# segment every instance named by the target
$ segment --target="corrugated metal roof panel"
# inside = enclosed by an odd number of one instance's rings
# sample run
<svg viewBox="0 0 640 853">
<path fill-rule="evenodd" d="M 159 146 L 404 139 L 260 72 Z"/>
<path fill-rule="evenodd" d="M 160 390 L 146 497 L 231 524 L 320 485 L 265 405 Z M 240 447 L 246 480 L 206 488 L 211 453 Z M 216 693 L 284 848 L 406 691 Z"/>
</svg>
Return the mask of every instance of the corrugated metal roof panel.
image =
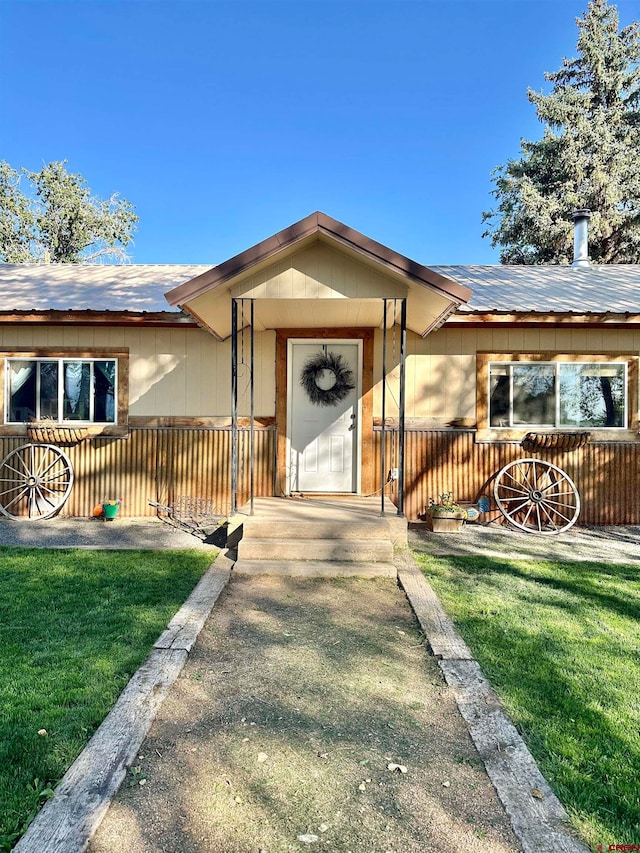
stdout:
<svg viewBox="0 0 640 853">
<path fill-rule="evenodd" d="M 82 310 L 130 312 L 164 312 L 177 310 L 170 308 L 164 296 L 165 292 L 210 269 L 212 265 L 166 265 L 26 264 L 22 265 L 0 264 L 0 312 L 23 311 Z"/>
<path fill-rule="evenodd" d="M 434 266 L 430 269 L 471 289 L 472 296 L 468 304 L 458 309 L 458 313 L 489 312 L 640 313 L 640 265 L 606 265 L 578 268 L 557 265 L 549 266 Z M 0 312 L 25 311 L 74 311 L 163 312 L 172 311 L 163 294 L 210 269 L 213 265 L 77 265 L 73 264 L 27 265 L 0 264 Z"/>
<path fill-rule="evenodd" d="M 552 265 L 528 266 L 435 266 L 430 268 L 470 288 L 473 294 L 467 305 L 458 309 L 459 313 L 480 312 L 503 312 L 640 313 L 640 264 L 619 264 L 575 268 L 571 266 Z"/>
</svg>

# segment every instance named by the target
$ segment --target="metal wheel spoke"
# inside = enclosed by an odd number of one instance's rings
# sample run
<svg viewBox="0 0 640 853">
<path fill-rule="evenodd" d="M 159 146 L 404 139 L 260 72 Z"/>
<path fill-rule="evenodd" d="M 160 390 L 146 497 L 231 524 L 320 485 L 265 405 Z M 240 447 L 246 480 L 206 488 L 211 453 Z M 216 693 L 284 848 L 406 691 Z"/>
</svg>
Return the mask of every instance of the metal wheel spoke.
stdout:
<svg viewBox="0 0 640 853">
<path fill-rule="evenodd" d="M 50 463 L 46 469 L 39 473 L 39 477 L 44 477 L 53 466 L 57 464 L 60 460 L 57 458 Z"/>
<path fill-rule="evenodd" d="M 570 517 L 565 515 L 561 512 L 558 510 L 553 510 L 551 511 L 555 513 L 555 515 L 559 516 L 563 519 L 568 522 L 570 519 Z"/>
<path fill-rule="evenodd" d="M 508 486 L 505 484 L 501 484 L 500 487 L 502 489 L 517 493 L 518 494 L 528 494 L 528 490 L 521 486 L 520 488 L 516 488 L 512 486 Z"/>
<path fill-rule="evenodd" d="M 12 493 L 18 489 L 21 489 L 28 488 L 28 486 L 25 486 L 24 483 L 15 483 L 14 486 L 8 489 L 4 490 L 0 492 L 0 497 L 3 495 Z"/>
<path fill-rule="evenodd" d="M 530 517 L 533 510 L 533 505 L 530 505 L 528 509 L 522 522 L 523 525 L 526 525 Z"/>
<path fill-rule="evenodd" d="M 540 511 L 540 507 L 537 503 L 535 506 L 537 521 L 537 527 L 539 532 L 543 531 L 542 530 L 542 527 Z"/>
<path fill-rule="evenodd" d="M 5 463 L 4 467 L 15 473 L 16 475 L 22 479 L 24 479 L 25 474 L 12 467 L 12 466 L 7 463 Z"/>
<path fill-rule="evenodd" d="M 541 502 L 546 505 L 546 504 L 563 507 L 567 508 L 571 508 L 575 507 L 575 503 L 569 503 L 560 501 L 556 501 L 547 499 Z"/>
<path fill-rule="evenodd" d="M 530 490 L 532 487 L 529 478 L 531 474 L 532 470 L 531 462 L 529 462 L 529 469 L 527 475 L 523 472 L 519 464 L 517 464 L 518 471 L 521 473 L 522 477 L 523 485 L 527 486 Z M 535 475 L 535 468 L 534 473 Z"/>
<path fill-rule="evenodd" d="M 20 494 L 15 497 L 5 505 L 5 509 L 11 506 L 29 492 L 29 487 L 25 486 Z"/>
<path fill-rule="evenodd" d="M 555 527 L 557 527 L 556 521 L 554 519 L 544 503 L 539 506 L 540 507 L 547 517 L 548 521 L 549 524 Z"/>
<path fill-rule="evenodd" d="M 525 508 L 530 502 L 528 498 L 523 499 L 520 498 L 516 499 L 509 499 L 510 501 L 517 500 L 521 502 L 516 506 L 509 506 L 509 513 L 517 513 Z"/>
<path fill-rule="evenodd" d="M 545 492 L 552 488 L 557 487 L 561 487 L 563 482 L 564 481 L 558 480 L 554 480 L 556 481 L 551 481 L 547 486 L 541 487 L 540 488 L 541 491 Z"/>
<path fill-rule="evenodd" d="M 61 472 L 51 477 L 46 479 L 41 479 L 41 482 L 51 483 L 55 484 L 56 483 L 66 484 L 71 480 L 67 472 Z"/>
<path fill-rule="evenodd" d="M 516 485 L 522 489 L 526 488 L 523 482 L 522 483 L 522 478 L 518 479 L 509 471 L 505 473 Z M 510 488 L 506 484 L 502 484 L 504 488 Z"/>
<path fill-rule="evenodd" d="M 38 487 L 36 487 L 37 493 L 39 494 L 43 501 L 44 501 L 53 507 L 57 505 L 43 494 L 42 490 Z"/>
<path fill-rule="evenodd" d="M 42 494 L 45 491 L 52 495 L 59 497 L 65 493 L 61 489 L 52 489 L 48 487 L 44 484 L 40 484 L 38 489 Z"/>
<path fill-rule="evenodd" d="M 30 472 L 22 456 L 21 451 L 25 448 L 20 448 L 16 451 L 14 451 L 14 454 L 19 463 L 21 464 L 26 474 L 29 475 Z M 9 454 L 10 457 L 13 454 Z"/>
</svg>

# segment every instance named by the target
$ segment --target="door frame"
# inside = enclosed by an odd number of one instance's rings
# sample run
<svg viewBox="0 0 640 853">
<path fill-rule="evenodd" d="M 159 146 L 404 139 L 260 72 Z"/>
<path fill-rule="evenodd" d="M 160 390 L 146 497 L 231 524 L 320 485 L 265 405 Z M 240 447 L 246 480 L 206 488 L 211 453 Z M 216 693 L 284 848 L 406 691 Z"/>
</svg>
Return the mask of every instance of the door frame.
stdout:
<svg viewBox="0 0 640 853">
<path fill-rule="evenodd" d="M 274 496 L 288 496 L 290 484 L 288 436 L 288 369 L 288 339 L 299 339 L 303 342 L 311 339 L 322 343 L 328 340 L 339 342 L 362 342 L 362 364 L 360 404 L 359 461 L 360 477 L 359 494 L 370 494 L 375 488 L 375 456 L 373 436 L 373 382 L 374 330 L 370 328 L 312 328 L 276 329 L 276 434 Z"/>
<path fill-rule="evenodd" d="M 362 434 L 362 384 L 363 362 L 363 342 L 361 338 L 327 337 L 320 338 L 310 337 L 290 337 L 287 341 L 287 418 L 286 429 L 287 495 L 295 493 L 292 487 L 292 480 L 293 472 L 290 466 L 291 454 L 291 439 L 293 410 L 292 397 L 294 377 L 292 375 L 292 353 L 294 345 L 347 345 L 356 346 L 357 350 L 356 383 L 356 406 L 357 428 L 353 450 L 355 465 L 352 474 L 352 489 L 347 492 L 339 492 L 335 494 L 361 494 Z M 310 492 L 310 494 L 328 494 L 325 492 Z"/>
</svg>

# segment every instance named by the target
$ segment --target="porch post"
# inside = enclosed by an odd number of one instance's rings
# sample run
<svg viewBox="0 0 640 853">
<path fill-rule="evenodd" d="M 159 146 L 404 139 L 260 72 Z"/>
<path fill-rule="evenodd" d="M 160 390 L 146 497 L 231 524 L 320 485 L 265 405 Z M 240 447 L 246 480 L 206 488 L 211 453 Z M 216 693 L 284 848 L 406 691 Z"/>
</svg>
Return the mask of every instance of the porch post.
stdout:
<svg viewBox="0 0 640 853">
<path fill-rule="evenodd" d="M 254 417 L 255 410 L 254 361 L 254 301 L 252 298 L 250 301 L 250 515 L 254 515 L 254 462 L 255 440 Z"/>
<path fill-rule="evenodd" d="M 231 439 L 232 443 L 231 454 L 231 515 L 235 514 L 237 507 L 238 469 L 238 396 L 237 373 L 238 340 L 237 329 L 237 300 L 232 297 L 231 304 L 231 397 L 232 431 Z"/>
<path fill-rule="evenodd" d="M 397 516 L 404 517 L 405 461 L 405 374 L 407 327 L 407 301 L 405 297 L 401 302 L 401 323 L 400 346 L 400 378 L 399 401 L 399 417 L 398 421 L 399 435 L 399 446 L 398 497 Z"/>
<path fill-rule="evenodd" d="M 385 516 L 385 495 L 384 488 L 386 480 L 386 358 L 387 336 L 387 312 L 388 302 L 386 298 L 383 301 L 383 336 L 382 359 L 382 413 L 381 436 L 381 481 L 382 486 L 381 491 L 381 515 Z"/>
</svg>

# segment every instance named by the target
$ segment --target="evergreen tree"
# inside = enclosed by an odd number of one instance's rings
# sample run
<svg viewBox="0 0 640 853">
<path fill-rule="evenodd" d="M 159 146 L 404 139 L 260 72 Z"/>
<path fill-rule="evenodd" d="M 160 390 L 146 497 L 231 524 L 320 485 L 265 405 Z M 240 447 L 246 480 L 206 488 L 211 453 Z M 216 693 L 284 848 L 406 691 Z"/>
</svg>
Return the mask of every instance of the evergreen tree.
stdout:
<svg viewBox="0 0 640 853">
<path fill-rule="evenodd" d="M 18 172 L 3 160 L 0 164 L 0 260 L 9 263 L 37 262 L 46 258 L 52 262 L 71 263 L 126 259 L 124 248 L 131 242 L 138 218 L 132 205 L 126 200 L 114 195 L 105 201 L 93 196 L 83 176 L 67 172 L 66 161 L 49 163 L 38 172 L 31 172 L 23 168 Z M 24 176 L 31 186 L 31 194 L 24 194 L 19 183 Z"/>
<path fill-rule="evenodd" d="M 501 246 L 501 263 L 522 264 L 565 263 L 572 261 L 573 231 L 572 210 L 586 208 L 591 210 L 589 249 L 595 263 L 640 263 L 640 31 L 638 21 L 619 31 L 618 9 L 604 0 L 590 0 L 587 11 L 577 21 L 579 31 L 577 59 L 563 59 L 562 69 L 544 76 L 553 86 L 549 95 L 528 90 L 528 96 L 545 128 L 540 142 L 521 140 L 521 157 L 496 168 L 492 176 L 497 209 L 482 214 L 493 246 Z"/>
</svg>

